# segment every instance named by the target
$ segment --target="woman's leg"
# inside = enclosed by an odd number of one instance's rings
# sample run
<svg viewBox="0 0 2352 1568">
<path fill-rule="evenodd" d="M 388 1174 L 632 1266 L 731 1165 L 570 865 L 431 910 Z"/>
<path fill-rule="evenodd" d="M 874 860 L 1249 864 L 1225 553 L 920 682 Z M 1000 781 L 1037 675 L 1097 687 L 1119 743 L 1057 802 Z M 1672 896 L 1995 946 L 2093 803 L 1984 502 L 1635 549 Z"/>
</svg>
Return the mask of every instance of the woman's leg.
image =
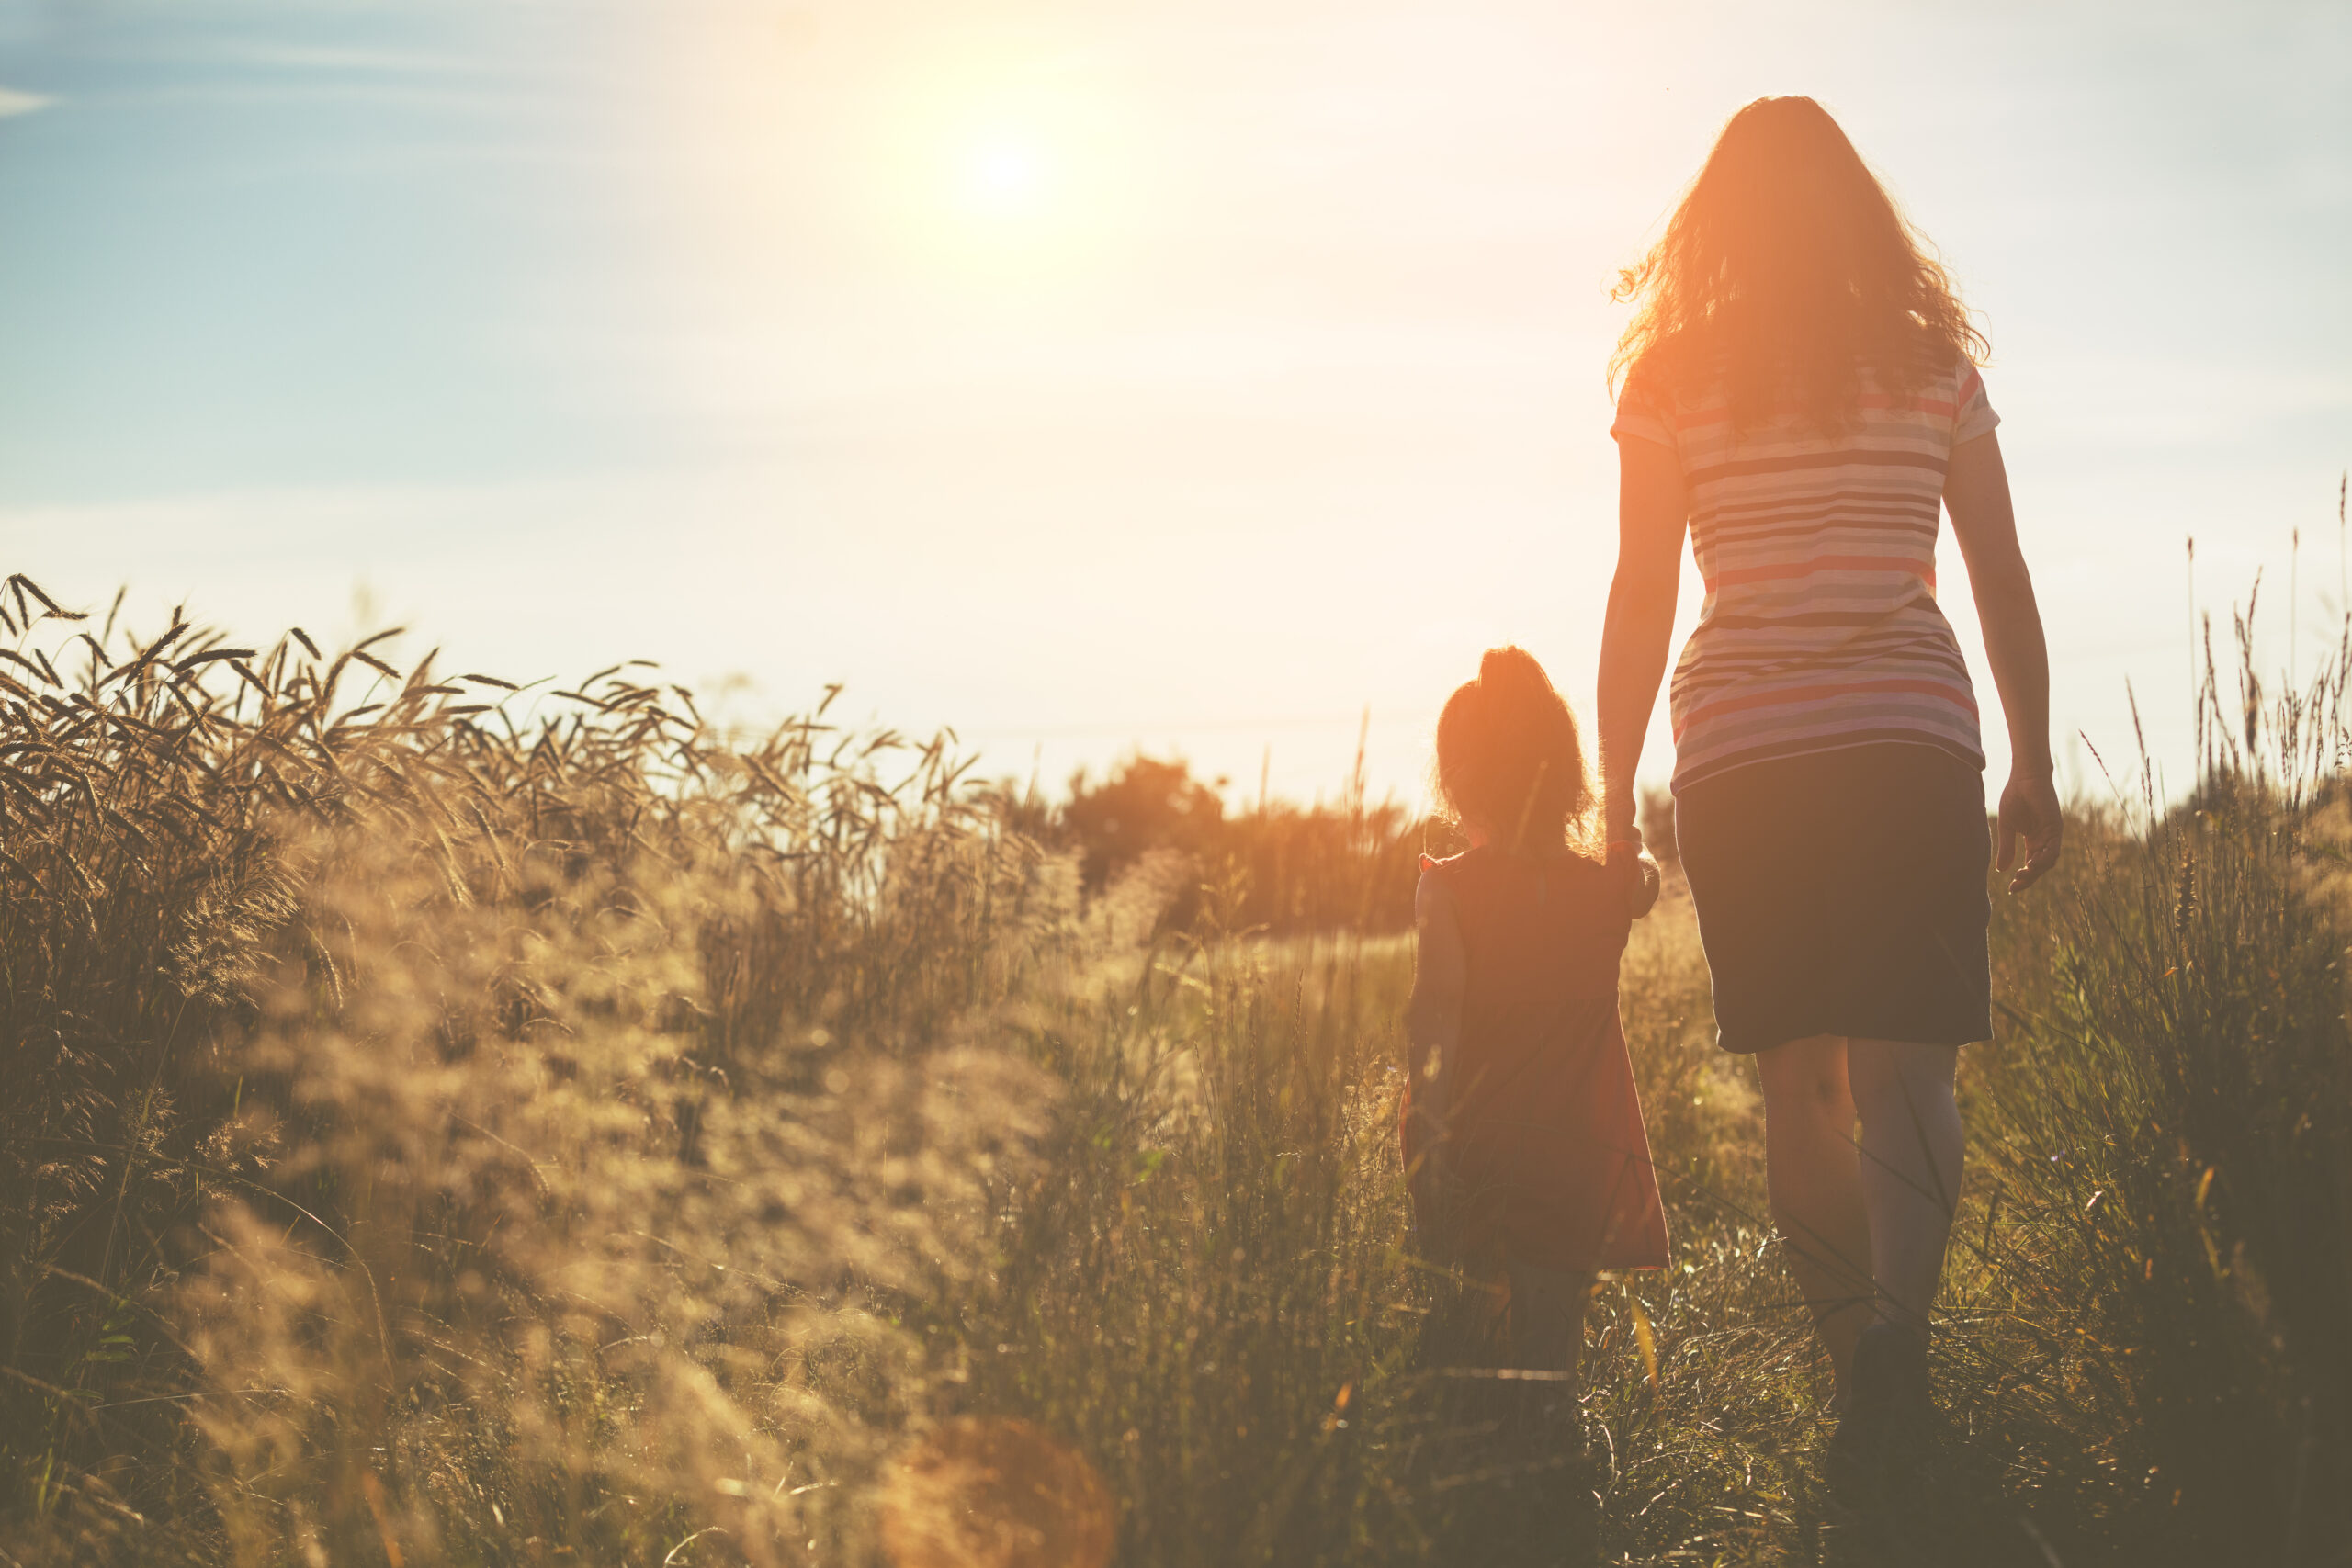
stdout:
<svg viewBox="0 0 2352 1568">
<path fill-rule="evenodd" d="M 1757 1056 L 1765 1101 L 1768 1189 L 1774 1218 L 1787 1248 L 1792 1271 L 1833 1362 L 1842 1408 L 1856 1339 L 1872 1318 L 1872 1239 L 1854 1134 L 1856 1106 L 1849 1087 L 1847 1042 L 1839 1036 L 1812 1036 L 1760 1052 Z"/>
<path fill-rule="evenodd" d="M 1881 1316 L 1925 1338 L 1960 1190 L 1963 1156 L 1963 1133 L 1952 1089 L 1958 1052 L 1952 1047 L 1857 1039 L 1848 1044 L 1848 1075 L 1861 1124 L 1860 1179 L 1868 1215 L 1870 1247 Z"/>
</svg>

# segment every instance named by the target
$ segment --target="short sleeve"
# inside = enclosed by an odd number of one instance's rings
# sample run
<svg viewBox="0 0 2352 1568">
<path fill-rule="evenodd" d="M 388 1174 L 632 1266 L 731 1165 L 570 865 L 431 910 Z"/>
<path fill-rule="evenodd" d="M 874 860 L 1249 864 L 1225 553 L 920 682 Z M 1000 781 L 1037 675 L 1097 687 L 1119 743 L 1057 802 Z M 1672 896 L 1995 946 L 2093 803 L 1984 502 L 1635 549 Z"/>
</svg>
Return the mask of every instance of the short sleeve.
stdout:
<svg viewBox="0 0 2352 1568">
<path fill-rule="evenodd" d="M 1999 424 L 1999 417 L 1990 404 L 1981 373 L 1972 362 L 1962 360 L 1959 368 L 1958 382 L 1954 401 L 1955 408 L 1952 444 L 1956 446 L 1991 433 Z"/>
<path fill-rule="evenodd" d="M 1677 444 L 1673 427 L 1661 410 L 1638 382 L 1630 381 L 1620 400 L 1611 434 L 1621 443 L 1630 438 L 1650 442 L 1675 451 Z"/>
</svg>

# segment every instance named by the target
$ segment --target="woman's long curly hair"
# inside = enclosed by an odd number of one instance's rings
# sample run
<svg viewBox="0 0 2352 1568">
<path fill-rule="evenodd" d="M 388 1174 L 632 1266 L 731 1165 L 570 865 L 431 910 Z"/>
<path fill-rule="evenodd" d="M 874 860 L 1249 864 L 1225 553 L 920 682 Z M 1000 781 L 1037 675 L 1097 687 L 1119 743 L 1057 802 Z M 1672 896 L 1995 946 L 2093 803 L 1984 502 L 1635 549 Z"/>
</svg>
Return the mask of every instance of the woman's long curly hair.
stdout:
<svg viewBox="0 0 2352 1568">
<path fill-rule="evenodd" d="M 1731 118 L 1654 249 L 1623 274 L 1611 298 L 1637 305 L 1611 364 L 1611 377 L 1663 404 L 1702 397 L 1720 381 L 1736 428 L 1751 428 L 1792 408 L 1826 431 L 1845 426 L 1869 368 L 1885 391 L 1905 394 L 1964 356 L 1980 363 L 1989 345 L 1970 321 L 1950 277 L 1829 114 L 1809 96 L 1758 98 Z"/>
<path fill-rule="evenodd" d="M 1458 824 L 1475 823 L 1510 853 L 1533 853 L 1566 847 L 1589 854 L 1598 852 L 1592 816 L 1593 793 L 1575 718 L 1536 659 L 1512 645 L 1486 651 L 1477 678 L 1458 687 L 1442 708 L 1436 735 L 1436 784 L 1441 803 Z"/>
</svg>

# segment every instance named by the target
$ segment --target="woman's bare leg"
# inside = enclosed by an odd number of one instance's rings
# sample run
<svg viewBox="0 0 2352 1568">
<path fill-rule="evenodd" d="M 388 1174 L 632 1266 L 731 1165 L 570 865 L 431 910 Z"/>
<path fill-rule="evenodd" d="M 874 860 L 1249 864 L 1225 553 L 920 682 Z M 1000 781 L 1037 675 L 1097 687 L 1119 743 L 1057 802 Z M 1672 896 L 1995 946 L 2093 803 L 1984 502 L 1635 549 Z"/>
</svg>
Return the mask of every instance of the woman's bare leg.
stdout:
<svg viewBox="0 0 2352 1568">
<path fill-rule="evenodd" d="M 1792 1271 L 1833 1363 L 1842 1409 L 1856 1340 L 1872 1318 L 1872 1235 L 1854 1133 L 1857 1109 L 1849 1086 L 1847 1042 L 1840 1036 L 1815 1036 L 1788 1043 L 1757 1055 L 1765 1101 L 1768 1189 L 1775 1222 L 1785 1243 Z"/>
<path fill-rule="evenodd" d="M 1959 1192 L 1963 1157 L 1963 1133 L 1954 1096 L 1956 1048 L 1857 1039 L 1848 1044 L 1848 1074 L 1861 1124 L 1860 1174 L 1880 1316 L 1926 1337 Z"/>
</svg>

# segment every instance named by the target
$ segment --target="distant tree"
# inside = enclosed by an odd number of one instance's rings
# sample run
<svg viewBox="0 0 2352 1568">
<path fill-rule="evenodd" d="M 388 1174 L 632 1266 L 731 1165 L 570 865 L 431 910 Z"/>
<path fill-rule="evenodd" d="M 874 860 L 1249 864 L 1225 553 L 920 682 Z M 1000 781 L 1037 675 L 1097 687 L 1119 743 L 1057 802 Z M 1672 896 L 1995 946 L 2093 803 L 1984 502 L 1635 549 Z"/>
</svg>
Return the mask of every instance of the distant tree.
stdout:
<svg viewBox="0 0 2352 1568">
<path fill-rule="evenodd" d="M 1131 755 L 1098 782 L 1083 771 L 1073 777 L 1052 837 L 1080 856 L 1082 886 L 1097 895 L 1148 852 L 1171 850 L 1187 857 L 1194 881 L 1163 916 L 1167 928 L 1272 931 L 1398 930 L 1408 924 L 1420 849 L 1444 851 L 1449 836 L 1441 824 L 1419 822 L 1393 802 L 1368 807 L 1351 797 L 1338 806 L 1302 807 L 1277 801 L 1227 816 L 1219 786 L 1193 778 L 1184 761 L 1149 758 Z"/>
<path fill-rule="evenodd" d="M 1218 850 L 1225 808 L 1217 791 L 1191 775 L 1186 761 L 1132 755 L 1098 784 L 1082 768 L 1070 781 L 1070 799 L 1061 819 L 1067 841 L 1080 852 L 1082 883 L 1088 893 L 1098 892 L 1147 850 L 1172 847 L 1206 863 Z"/>
</svg>

